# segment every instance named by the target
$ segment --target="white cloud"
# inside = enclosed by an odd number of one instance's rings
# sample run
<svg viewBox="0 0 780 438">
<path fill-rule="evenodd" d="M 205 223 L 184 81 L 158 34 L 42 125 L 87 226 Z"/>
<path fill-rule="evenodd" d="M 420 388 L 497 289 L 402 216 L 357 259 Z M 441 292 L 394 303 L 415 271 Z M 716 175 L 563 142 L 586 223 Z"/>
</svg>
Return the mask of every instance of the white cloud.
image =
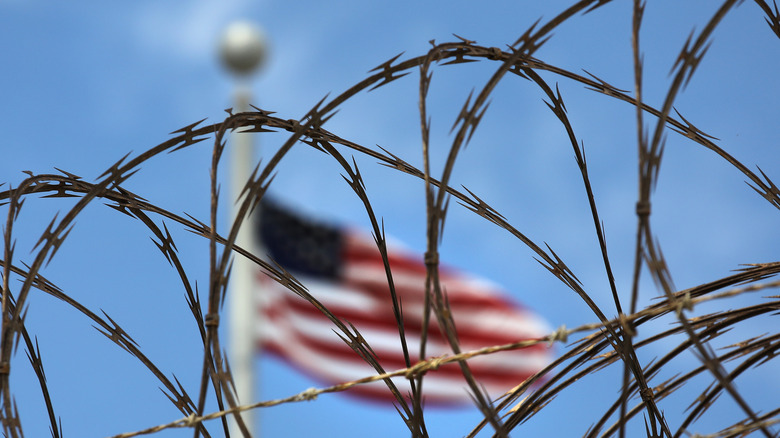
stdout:
<svg viewBox="0 0 780 438">
<path fill-rule="evenodd" d="M 138 43 L 148 50 L 152 50 L 170 56 L 187 58 L 198 61 L 205 60 L 212 61 L 220 34 L 231 19 L 238 18 L 248 2 L 244 0 L 229 0 L 217 2 L 206 0 L 198 0 L 193 2 L 183 3 L 170 3 L 152 2 L 144 6 L 135 18 L 135 25 Z"/>
</svg>

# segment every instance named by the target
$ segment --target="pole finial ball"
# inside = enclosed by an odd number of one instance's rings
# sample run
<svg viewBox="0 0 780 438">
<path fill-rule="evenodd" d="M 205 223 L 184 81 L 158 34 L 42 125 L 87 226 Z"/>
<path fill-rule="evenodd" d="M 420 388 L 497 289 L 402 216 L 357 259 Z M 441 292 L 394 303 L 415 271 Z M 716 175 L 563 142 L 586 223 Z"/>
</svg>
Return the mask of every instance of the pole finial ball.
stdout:
<svg viewBox="0 0 780 438">
<path fill-rule="evenodd" d="M 265 38 L 261 30 L 253 24 L 247 21 L 236 21 L 228 26 L 222 39 L 220 46 L 220 54 L 222 61 L 229 70 L 238 75 L 248 75 L 261 66 L 265 58 L 266 50 Z"/>
</svg>

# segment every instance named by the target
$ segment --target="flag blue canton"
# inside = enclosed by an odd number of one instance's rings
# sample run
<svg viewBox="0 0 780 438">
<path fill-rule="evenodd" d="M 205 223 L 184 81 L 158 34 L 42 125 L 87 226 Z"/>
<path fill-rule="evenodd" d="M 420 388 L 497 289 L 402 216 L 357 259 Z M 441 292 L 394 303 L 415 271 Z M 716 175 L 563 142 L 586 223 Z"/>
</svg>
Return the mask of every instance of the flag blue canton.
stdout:
<svg viewBox="0 0 780 438">
<path fill-rule="evenodd" d="M 271 201 L 264 199 L 260 209 L 260 236 L 264 248 L 273 260 L 289 271 L 313 277 L 336 278 L 340 272 L 343 243 L 343 236 L 338 228 L 308 220 L 292 214 Z"/>
</svg>

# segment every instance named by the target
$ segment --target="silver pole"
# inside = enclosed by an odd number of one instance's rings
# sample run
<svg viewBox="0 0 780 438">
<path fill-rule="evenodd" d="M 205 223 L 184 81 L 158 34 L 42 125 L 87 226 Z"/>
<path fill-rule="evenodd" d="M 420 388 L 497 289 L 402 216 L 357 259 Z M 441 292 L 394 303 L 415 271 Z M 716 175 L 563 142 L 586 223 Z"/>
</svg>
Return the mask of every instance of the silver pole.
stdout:
<svg viewBox="0 0 780 438">
<path fill-rule="evenodd" d="M 255 328 L 254 324 L 258 323 L 253 298 L 252 263 L 242 256 L 238 255 L 234 258 L 229 286 L 230 364 L 235 385 L 238 404 L 247 404 L 254 401 L 255 378 L 253 369 L 256 350 L 254 339 Z M 231 196 L 229 200 L 232 204 L 231 213 L 232 223 L 235 223 L 239 203 L 238 196 L 250 175 L 249 167 L 254 160 L 252 139 L 249 134 L 233 133 L 231 137 Z M 253 251 L 254 231 L 251 221 L 245 221 L 240 228 L 236 241 L 237 246 Z M 247 89 L 239 89 L 236 93 L 236 111 L 243 112 L 248 109 L 249 94 Z M 250 432 L 253 432 L 254 416 L 252 411 L 245 411 L 241 415 Z M 233 429 L 230 436 L 241 436 L 236 422 L 230 424 Z"/>
<path fill-rule="evenodd" d="M 256 385 L 254 373 L 255 364 L 259 351 L 255 334 L 257 330 L 256 325 L 260 323 L 257 302 L 254 298 L 257 283 L 254 279 L 255 268 L 249 260 L 241 256 L 235 256 L 233 263 L 229 286 L 229 313 L 230 317 L 229 332 L 230 364 L 239 405 L 255 402 L 254 392 Z M 249 104 L 251 95 L 248 78 L 261 64 L 265 56 L 265 42 L 261 32 L 250 23 L 241 21 L 229 25 L 222 40 L 221 53 L 222 60 L 231 72 L 239 76 L 243 81 L 236 87 L 234 113 L 249 111 Z M 234 133 L 231 137 L 230 196 L 232 224 L 236 221 L 239 195 L 249 179 L 255 160 L 254 147 L 250 133 Z M 237 245 L 255 253 L 255 229 L 253 221 L 245 221 L 240 228 L 236 241 Z M 253 411 L 244 411 L 241 416 L 251 435 L 254 436 L 254 418 Z M 241 436 L 237 423 L 231 416 L 231 436 Z"/>
</svg>

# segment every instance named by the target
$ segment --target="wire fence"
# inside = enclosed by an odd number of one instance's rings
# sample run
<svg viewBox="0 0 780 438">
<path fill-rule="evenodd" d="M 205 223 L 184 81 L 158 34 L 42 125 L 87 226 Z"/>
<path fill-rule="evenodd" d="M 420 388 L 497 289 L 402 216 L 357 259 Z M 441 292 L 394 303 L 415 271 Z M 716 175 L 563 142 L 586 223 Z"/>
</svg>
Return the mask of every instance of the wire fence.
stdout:
<svg viewBox="0 0 780 438">
<path fill-rule="evenodd" d="M 58 365 L 45 362 L 25 318 L 29 296 L 39 290 L 75 308 L 112 342 L 132 355 L 157 378 L 166 396 L 182 415 L 178 420 L 115 437 L 146 435 L 173 428 L 191 428 L 197 436 L 216 436 L 227 432 L 227 417 L 234 412 L 316 399 L 319 394 L 343 391 L 369 382 L 384 381 L 396 400 L 397 410 L 412 436 L 427 436 L 422 386 L 426 373 L 446 363 L 458 363 L 483 420 L 463 435 L 491 434 L 500 437 L 518 431 L 541 410 L 554 408 L 553 399 L 562 392 L 576 390 L 573 382 L 611 366 L 622 370 L 621 390 L 607 410 L 595 416 L 584 436 L 635 436 L 638 430 L 650 437 L 678 437 L 698 429 L 695 422 L 711 407 L 726 400 L 737 409 L 733 425 L 706 436 L 733 437 L 754 434 L 777 436 L 780 406 L 755 408 L 755 394 L 739 392 L 733 380 L 760 367 L 776 367 L 780 336 L 775 325 L 761 324 L 753 336 L 725 347 L 717 342 L 731 329 L 778 314 L 778 295 L 760 296 L 780 284 L 769 279 L 780 272 L 780 262 L 747 265 L 736 273 L 687 289 L 677 290 L 652 227 L 654 188 L 658 182 L 666 134 L 675 133 L 712 152 L 743 175 L 752 189 L 773 206 L 780 209 L 780 190 L 763 171 L 753 172 L 674 109 L 674 101 L 695 74 L 716 28 L 741 1 L 724 1 L 705 27 L 690 36 L 675 64 L 670 85 L 658 108 L 647 104 L 643 92 L 642 48 L 639 38 L 645 4 L 635 0 L 632 21 L 634 90 L 620 90 L 595 75 L 567 70 L 534 57 L 554 31 L 583 13 L 610 2 L 592 0 L 579 1 L 551 20 L 537 23 L 506 48 L 486 47 L 460 37 L 453 42 L 434 43 L 426 54 L 405 58 L 396 56 L 371 71 L 370 75 L 341 94 L 321 101 L 300 120 L 284 118 L 262 109 L 228 115 L 222 122 L 206 125 L 199 121 L 174 132 L 172 138 L 136 156 L 125 156 L 92 183 L 66 171 L 50 174 L 33 174 L 0 194 L 6 214 L 2 263 L 3 311 L 0 363 L 1 418 L 5 436 L 21 437 L 23 423 L 38 420 L 19 417 L 10 376 L 18 343 L 23 345 L 40 385 L 53 437 L 63 436 L 43 368 Z M 365 208 L 381 252 L 386 255 L 386 242 L 356 161 L 348 158 L 347 153 L 371 158 L 396 171 L 421 180 L 426 186 L 427 242 L 426 253 L 428 310 L 442 330 L 454 353 L 438 358 L 407 356 L 408 368 L 386 371 L 356 328 L 335 316 L 292 274 L 234 244 L 239 228 L 265 194 L 282 159 L 295 147 L 303 144 L 324 152 L 342 168 L 345 180 Z M 529 237 L 475 193 L 452 184 L 453 168 L 478 127 L 499 83 L 522 78 L 542 93 L 568 139 L 576 162 L 612 297 L 611 308 L 601 307 L 554 249 Z M 75 220 L 93 203 L 102 203 L 142 223 L 152 234 L 157 247 L 178 274 L 203 345 L 202 378 L 196 392 L 169 378 L 110 316 L 93 311 L 40 274 L 68 237 Z M 542 339 L 461 352 L 445 293 L 438 280 L 440 234 L 452 198 L 475 215 L 500 228 L 532 250 L 538 262 L 590 309 L 594 323 L 569 328 L 562 326 Z M 332 320 L 334 330 L 378 373 L 328 387 L 311 389 L 280 399 L 238 406 L 218 329 L 233 256 L 248 257 L 278 283 L 306 299 Z M 571 81 L 635 108 L 639 191 L 636 201 L 636 242 L 630 291 L 617 287 L 583 145 L 569 118 L 562 94 L 546 75 Z M 397 78 L 418 74 L 420 134 L 424 165 L 418 167 L 382 148 L 364 146 L 325 129 L 327 121 L 354 96 L 379 87 L 392 87 Z M 165 154 L 193 147 L 207 140 L 213 142 L 209 218 L 195 218 L 167 210 L 122 187 L 144 164 Z M 496 69 L 489 81 L 466 100 L 452 128 L 453 138 L 440 175 L 431 171 L 430 128 L 427 100 L 433 69 L 473 62 L 487 63 Z M 286 132 L 289 136 L 273 156 L 266 158 L 247 182 L 237 219 L 226 235 L 218 235 L 216 225 L 219 202 L 218 167 L 226 147 L 226 135 L 239 129 L 245 132 Z M 471 372 L 466 359 L 535 344 L 556 342 L 563 346 L 560 356 L 537 374 L 498 399 L 491 399 Z M 14 251 L 14 235 L 21 224 L 16 220 L 23 206 L 53 198 L 73 198 L 74 205 L 62 215 L 54 217 L 40 237 L 31 262 L 22 265 Z M 208 241 L 210 273 L 206 294 L 201 296 L 180 258 L 168 226 L 181 227 Z M 668 422 L 663 405 L 688 382 L 705 375 L 712 383 L 696 397 L 680 421 Z M 656 286 L 657 302 L 640 309 L 638 299 L 641 273 L 648 272 Z M 692 350 L 698 360 L 664 380 L 659 382 L 660 370 Z M 771 30 L 780 38 L 780 16 L 776 5 L 756 0 Z M 414 382 L 411 394 L 402 394 L 389 379 L 401 376 Z M 644 362 L 637 351 L 658 345 L 666 354 Z M 664 316 L 675 323 L 663 331 L 648 323 Z M 694 312 L 703 301 L 718 307 L 713 313 L 701 315 Z M 218 412 L 205 411 L 209 397 L 218 405 Z"/>
</svg>

